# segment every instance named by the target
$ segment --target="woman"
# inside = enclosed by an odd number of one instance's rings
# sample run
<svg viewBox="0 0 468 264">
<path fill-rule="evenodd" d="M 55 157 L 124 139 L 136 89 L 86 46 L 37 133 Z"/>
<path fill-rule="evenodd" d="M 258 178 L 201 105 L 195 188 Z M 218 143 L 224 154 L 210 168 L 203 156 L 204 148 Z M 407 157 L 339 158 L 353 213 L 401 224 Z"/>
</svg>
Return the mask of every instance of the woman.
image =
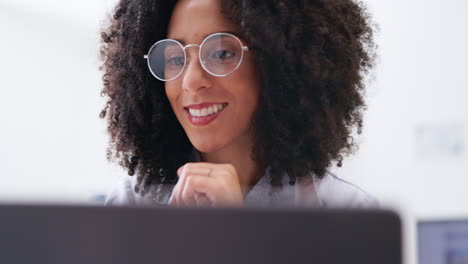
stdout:
<svg viewBox="0 0 468 264">
<path fill-rule="evenodd" d="M 176 206 L 241 206 L 254 205 L 329 206 L 361 207 L 374 205 L 376 201 L 357 187 L 330 174 L 327 170 L 335 161 L 340 166 L 344 155 L 352 153 L 354 146 L 351 134 L 354 128 L 361 134 L 362 123 L 364 76 L 373 67 L 374 53 L 373 33 L 368 15 L 362 5 L 352 0 L 276 1 L 215 0 L 121 0 L 102 37 L 103 41 L 101 49 L 104 86 L 102 93 L 109 98 L 101 117 L 107 117 L 110 140 L 107 158 L 118 161 L 129 173 L 105 200 L 108 205 L 123 204 L 146 205 L 168 204 Z"/>
</svg>

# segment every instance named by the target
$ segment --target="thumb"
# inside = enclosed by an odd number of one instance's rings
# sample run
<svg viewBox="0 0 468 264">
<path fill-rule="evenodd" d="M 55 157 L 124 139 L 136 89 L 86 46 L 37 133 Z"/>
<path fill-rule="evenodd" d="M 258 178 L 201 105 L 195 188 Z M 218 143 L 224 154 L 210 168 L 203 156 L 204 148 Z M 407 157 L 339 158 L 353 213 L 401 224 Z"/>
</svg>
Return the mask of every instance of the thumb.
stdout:
<svg viewBox="0 0 468 264">
<path fill-rule="evenodd" d="M 177 171 L 178 176 L 180 177 L 181 174 L 183 170 L 183 167 L 186 165 L 184 165 L 180 167 Z"/>
</svg>

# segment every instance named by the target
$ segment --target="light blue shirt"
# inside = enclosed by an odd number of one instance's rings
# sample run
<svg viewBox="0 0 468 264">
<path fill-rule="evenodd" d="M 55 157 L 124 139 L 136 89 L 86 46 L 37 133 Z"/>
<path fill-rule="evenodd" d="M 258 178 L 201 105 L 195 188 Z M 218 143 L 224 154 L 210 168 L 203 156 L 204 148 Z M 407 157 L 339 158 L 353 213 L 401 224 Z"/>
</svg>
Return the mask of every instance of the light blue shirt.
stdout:
<svg viewBox="0 0 468 264">
<path fill-rule="evenodd" d="M 298 178 L 294 185 L 289 185 L 289 176 L 285 173 L 282 178 L 283 188 L 273 187 L 270 183 L 271 179 L 269 166 L 264 175 L 250 190 L 245 196 L 244 205 L 247 207 L 300 207 L 323 208 L 374 208 L 379 206 L 377 200 L 355 185 L 338 177 L 331 173 L 327 173 L 324 178 L 320 179 L 311 172 L 308 177 Z M 167 204 L 172 192 L 174 185 L 154 185 L 144 197 L 134 191 L 134 187 L 136 183 L 136 177 L 126 175 L 121 179 L 117 185 L 108 195 L 105 201 L 105 205 L 155 206 L 163 204 Z M 194 162 L 200 162 L 200 157 L 198 151 L 193 151 L 191 160 Z"/>
</svg>

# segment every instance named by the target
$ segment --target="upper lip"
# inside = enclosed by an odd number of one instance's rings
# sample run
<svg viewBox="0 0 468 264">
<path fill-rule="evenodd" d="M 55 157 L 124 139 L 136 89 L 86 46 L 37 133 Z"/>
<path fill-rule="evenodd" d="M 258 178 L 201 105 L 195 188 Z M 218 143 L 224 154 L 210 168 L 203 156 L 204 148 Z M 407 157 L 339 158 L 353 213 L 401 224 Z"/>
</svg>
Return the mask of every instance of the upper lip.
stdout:
<svg viewBox="0 0 468 264">
<path fill-rule="evenodd" d="M 204 102 L 206 103 L 196 104 L 188 105 L 183 108 L 197 109 L 201 109 L 209 107 L 216 104 L 223 104 L 225 103 L 215 102 Z"/>
</svg>

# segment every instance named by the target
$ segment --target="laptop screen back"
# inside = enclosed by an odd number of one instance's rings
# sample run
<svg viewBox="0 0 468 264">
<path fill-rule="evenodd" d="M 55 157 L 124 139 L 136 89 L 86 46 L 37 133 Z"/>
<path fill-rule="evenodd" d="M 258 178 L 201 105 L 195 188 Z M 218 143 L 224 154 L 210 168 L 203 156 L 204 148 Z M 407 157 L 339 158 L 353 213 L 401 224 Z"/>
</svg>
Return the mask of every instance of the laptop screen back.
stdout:
<svg viewBox="0 0 468 264">
<path fill-rule="evenodd" d="M 320 263 L 399 264 L 401 259 L 401 226 L 399 217 L 394 213 L 386 211 L 366 211 L 334 210 L 320 211 L 284 209 L 267 210 L 243 209 L 215 209 L 125 208 L 50 206 L 0 206 L 0 263 L 46 263 L 51 264 L 98 263 L 102 264 L 147 263 L 198 263 L 211 264 L 266 263 L 270 264 L 299 263 Z"/>
</svg>

